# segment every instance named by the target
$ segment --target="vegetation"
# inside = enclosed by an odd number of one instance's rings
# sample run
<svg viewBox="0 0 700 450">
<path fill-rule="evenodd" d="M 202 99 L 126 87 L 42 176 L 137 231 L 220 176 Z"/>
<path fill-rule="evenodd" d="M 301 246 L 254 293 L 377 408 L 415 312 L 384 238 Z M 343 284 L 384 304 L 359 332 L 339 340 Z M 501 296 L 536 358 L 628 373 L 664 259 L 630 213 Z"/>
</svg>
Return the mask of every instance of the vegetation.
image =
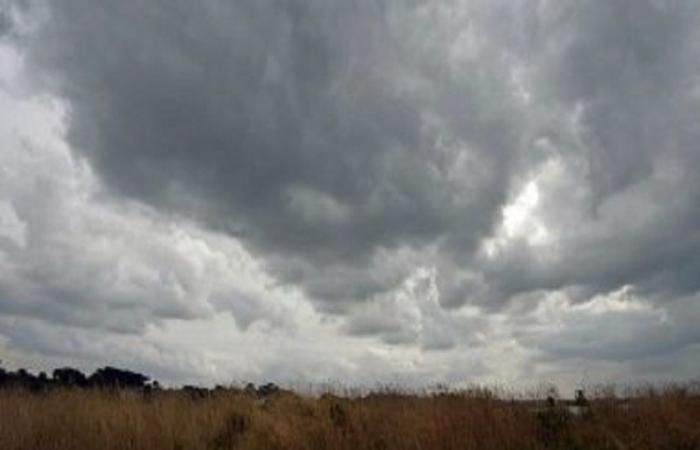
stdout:
<svg viewBox="0 0 700 450">
<path fill-rule="evenodd" d="M 262 388 L 164 389 L 148 384 L 138 387 L 60 384 L 44 376 L 46 384 L 39 389 L 15 382 L 5 383 L 0 391 L 0 450 L 31 450 L 142 449 L 146 450 L 301 449 L 346 449 L 350 450 L 429 449 L 700 449 L 700 398 L 697 388 L 691 385 L 639 389 L 620 398 L 605 389 L 587 399 L 580 392 L 576 401 L 564 402 L 553 397 L 537 399 L 517 399 L 485 389 L 417 394 L 404 393 L 394 390 L 381 390 L 365 396 L 341 397 L 329 394 L 318 397 L 303 396 L 268 385 Z M 83 378 L 64 371 L 63 376 L 71 380 Z"/>
</svg>

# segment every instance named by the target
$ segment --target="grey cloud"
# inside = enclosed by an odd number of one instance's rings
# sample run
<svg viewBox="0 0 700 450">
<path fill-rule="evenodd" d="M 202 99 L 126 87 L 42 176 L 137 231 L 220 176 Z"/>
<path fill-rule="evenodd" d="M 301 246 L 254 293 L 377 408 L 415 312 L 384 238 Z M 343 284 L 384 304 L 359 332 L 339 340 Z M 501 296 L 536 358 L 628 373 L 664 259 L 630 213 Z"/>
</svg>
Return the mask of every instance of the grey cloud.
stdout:
<svg viewBox="0 0 700 450">
<path fill-rule="evenodd" d="M 12 24 L 11 20 L 7 11 L 3 9 L 0 9 L 0 38 L 4 37 L 5 35 L 9 34 L 12 28 Z"/>
<path fill-rule="evenodd" d="M 183 212 L 211 226 L 241 236 L 253 252 L 265 254 L 269 269 L 284 282 L 301 285 L 327 311 L 338 309 L 337 302 L 368 298 L 396 287 L 412 269 L 397 270 L 376 263 L 377 251 L 440 245 L 440 255 L 428 261 L 443 267 L 465 266 L 484 280 L 475 284 L 456 271 L 440 275 L 443 306 L 483 300 L 496 306 L 522 291 L 590 284 L 602 291 L 628 283 L 646 284 L 652 289 L 694 290 L 695 241 L 676 245 L 672 237 L 697 227 L 699 182 L 689 171 L 673 186 L 659 186 L 653 176 L 662 160 L 675 160 L 687 168 L 700 163 L 692 149 L 698 129 L 687 117 L 698 112 L 698 99 L 688 94 L 697 88 L 697 8 L 690 4 L 646 1 L 550 5 L 535 9 L 524 3 L 488 5 L 476 2 L 450 12 L 448 4 L 406 6 L 393 3 L 316 4 L 312 2 L 208 4 L 201 7 L 167 4 L 141 9 L 127 3 L 107 8 L 98 3 L 67 0 L 51 4 L 52 15 L 29 46 L 33 63 L 51 76 L 52 86 L 71 103 L 70 142 L 88 158 L 111 189 L 162 208 Z M 540 212 L 561 235 L 562 250 L 555 264 L 537 264 L 536 250 L 515 241 L 503 258 L 485 262 L 472 256 L 478 242 L 494 229 L 502 206 L 520 180 L 547 158 L 559 158 L 588 192 L 576 205 L 580 224 L 563 223 L 556 214 L 567 207 L 553 190 L 541 193 L 549 204 Z M 604 217 L 641 199 L 632 191 L 645 183 L 654 191 L 644 202 L 676 190 L 683 199 L 659 211 L 659 218 L 632 231 Z M 518 69 L 530 103 L 520 101 L 511 80 Z M 441 24 L 431 33 L 418 33 L 429 19 Z M 531 145 L 539 139 L 550 143 L 546 152 Z M 664 247 L 649 259 L 646 248 Z"/>
<path fill-rule="evenodd" d="M 469 254 L 491 227 L 508 190 L 524 120 L 508 78 L 507 49 L 478 48 L 479 54 L 453 62 L 454 39 L 460 35 L 459 22 L 440 29 L 430 25 L 440 10 L 427 4 L 356 2 L 210 2 L 197 6 L 158 1 L 146 7 L 128 2 L 110 5 L 88 1 L 68 0 L 50 3 L 51 16 L 27 44 L 31 61 L 51 87 L 71 104 L 69 143 L 87 157 L 111 190 L 162 208 L 185 213 L 215 228 L 241 237 L 252 251 L 290 262 L 270 266 L 283 281 L 298 282 L 322 302 L 355 295 L 363 297 L 392 288 L 358 270 L 380 250 L 406 246 L 420 248 L 444 237 L 457 255 Z M 359 275 L 356 287 L 341 283 L 332 287 L 292 268 L 297 258 L 327 278 Z M 436 20 L 449 21 L 447 13 Z"/>
<path fill-rule="evenodd" d="M 0 186 L 0 315 L 35 318 L 56 324 L 123 334 L 142 334 L 147 327 L 169 320 L 192 320 L 208 318 L 222 310 L 232 313 L 241 329 L 258 320 L 283 328 L 292 323 L 285 319 L 285 305 L 273 303 L 279 295 L 274 289 L 267 289 L 265 277 L 238 243 L 227 237 L 203 231 L 186 221 L 178 221 L 138 205 L 118 201 L 101 193 L 89 167 L 72 157 L 60 140 L 61 113 L 31 98 L 15 97 L 3 91 L 0 95 L 0 106 L 12 105 L 12 114 L 1 117 L 6 125 L 0 131 L 3 148 Z"/>
<path fill-rule="evenodd" d="M 10 2 L 3 0 L 0 4 L 0 39 L 1 39 L 11 34 L 14 28 L 14 22 L 12 10 Z"/>
<path fill-rule="evenodd" d="M 691 2 L 614 0 L 616 1 L 571 5 L 566 12 L 560 26 L 553 29 L 549 38 L 554 47 L 541 63 L 543 80 L 539 84 L 554 101 L 572 107 L 578 104 L 582 107 L 581 126 L 585 128 L 585 142 L 592 188 L 596 202 L 651 176 L 655 158 L 661 154 L 693 156 L 682 140 L 698 131 L 683 117 L 697 107 L 697 99 L 688 101 L 687 96 L 697 83 L 699 50 L 696 46 L 699 6 Z"/>
<path fill-rule="evenodd" d="M 486 331 L 489 325 L 487 316 L 479 311 L 473 314 L 445 309 L 440 302 L 440 289 L 436 279 L 436 271 L 432 270 L 419 269 L 410 274 L 405 282 L 393 290 L 373 297 L 368 302 L 350 307 L 345 312 L 343 331 L 352 336 L 375 336 L 388 345 L 417 347 L 426 352 L 451 350 L 463 346 L 473 349 L 483 345 L 477 336 Z"/>
<path fill-rule="evenodd" d="M 679 352 L 700 343 L 700 334 L 696 326 L 699 316 L 697 308 L 698 295 L 673 300 L 666 303 L 664 308 L 655 308 L 651 302 L 645 300 L 643 308 L 613 309 L 598 311 L 591 309 L 571 309 L 556 319 L 559 323 L 536 338 L 536 348 L 542 351 L 546 360 L 559 361 L 567 359 L 577 359 L 587 361 L 612 361 L 623 362 L 660 357 Z M 616 292 L 607 295 L 615 296 Z"/>
<path fill-rule="evenodd" d="M 2 328 L 0 335 L 8 340 L 14 353 L 18 366 L 49 370 L 68 364 L 86 371 L 93 371 L 105 361 L 105 355 L 110 355 L 110 362 L 115 365 L 132 368 L 159 380 L 174 383 L 183 383 L 200 381 L 208 375 L 202 369 L 208 366 L 208 362 L 201 354 L 182 347 L 174 348 L 166 343 L 158 343 L 140 336 L 108 333 L 103 330 L 83 329 L 21 317 L 2 316 L 0 320 Z"/>
<path fill-rule="evenodd" d="M 525 237 L 513 240 L 495 257 L 477 257 L 470 266 L 484 276 L 486 287 L 485 301 L 498 305 L 523 291 L 581 286 L 594 293 L 610 291 L 631 283 L 661 301 L 696 292 L 700 287 L 697 275 L 699 242 L 697 232 L 700 221 L 700 183 L 695 168 L 700 166 L 700 154 L 697 150 L 700 128 L 690 119 L 700 113 L 700 48 L 697 44 L 700 15 L 698 4 L 683 2 L 617 0 L 609 2 L 564 3 L 557 8 L 544 8 L 527 29 L 528 45 L 519 52 L 528 52 L 523 78 L 533 100 L 533 108 L 541 113 L 540 134 L 534 141 L 542 160 L 557 163 L 559 172 L 555 177 L 545 174 L 538 184 L 540 201 L 535 213 L 552 235 L 552 246 L 532 246 Z"/>
<path fill-rule="evenodd" d="M 0 42 L 5 39 L 10 40 L 19 37 L 26 29 L 28 24 L 23 21 L 31 11 L 31 0 L 0 0 Z"/>
</svg>

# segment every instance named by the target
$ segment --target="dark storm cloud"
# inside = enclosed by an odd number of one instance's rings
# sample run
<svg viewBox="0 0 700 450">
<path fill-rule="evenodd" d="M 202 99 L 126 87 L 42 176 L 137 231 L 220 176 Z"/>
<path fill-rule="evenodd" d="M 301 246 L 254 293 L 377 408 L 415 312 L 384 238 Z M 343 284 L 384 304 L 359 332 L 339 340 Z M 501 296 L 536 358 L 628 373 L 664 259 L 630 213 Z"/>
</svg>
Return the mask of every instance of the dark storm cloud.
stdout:
<svg viewBox="0 0 700 450">
<path fill-rule="evenodd" d="M 30 0 L 0 0 L 0 39 L 17 37 L 17 34 L 22 31 L 24 25 L 21 21 L 20 18 L 30 10 Z"/>
<path fill-rule="evenodd" d="M 700 51 L 699 40 L 700 6 L 693 2 L 616 0 L 608 2 L 571 3 L 539 24 L 550 23 L 532 36 L 532 57 L 528 71 L 534 98 L 561 115 L 541 135 L 555 161 L 564 166 L 562 180 L 542 184 L 540 216 L 553 231 L 558 249 L 554 258 L 541 257 L 544 252 L 518 241 L 499 257 L 482 263 L 479 268 L 486 274 L 492 288 L 504 299 L 515 293 L 537 289 L 556 289 L 572 285 L 586 286 L 596 292 L 606 292 L 631 283 L 651 293 L 664 293 L 655 298 L 668 299 L 700 290 L 700 180 L 697 169 L 700 165 L 700 129 L 696 119 L 700 113 Z"/>
<path fill-rule="evenodd" d="M 13 17 L 12 16 L 12 11 L 11 6 L 8 2 L 2 1 L 4 2 L 0 2 L 0 39 L 5 38 L 11 34 L 15 26 Z"/>
<path fill-rule="evenodd" d="M 198 6 L 187 2 L 104 2 L 63 0 L 50 3 L 50 17 L 30 44 L 31 61 L 70 104 L 70 143 L 84 155 L 113 190 L 160 207 L 187 213 L 211 226 L 241 236 L 253 250 L 283 257 L 273 268 L 282 279 L 298 282 L 323 298 L 362 296 L 387 289 L 369 273 L 359 277 L 358 284 L 321 287 L 284 258 L 299 258 L 314 271 L 339 273 L 368 263 L 378 249 L 425 245 L 445 236 L 466 255 L 491 228 L 508 190 L 514 157 L 519 145 L 521 122 L 509 83 L 507 51 L 479 49 L 483 56 L 456 68 L 450 61 L 451 46 L 460 29 L 430 31 L 435 13 L 429 5 L 406 6 L 403 2 L 206 2 Z"/>
<path fill-rule="evenodd" d="M 12 23 L 8 13 L 4 9 L 0 9 L 0 38 L 4 37 L 5 35 L 9 33 L 12 27 Z"/>
<path fill-rule="evenodd" d="M 570 108 L 577 104 L 582 107 L 581 123 L 585 128 L 590 181 L 597 202 L 651 176 L 655 157 L 679 154 L 698 160 L 697 149 L 687 140 L 699 131 L 687 119 L 687 115 L 697 109 L 697 99 L 688 101 L 687 97 L 697 84 L 700 50 L 697 45 L 698 5 L 692 2 L 616 0 L 577 5 L 568 10 L 565 24 L 554 31 L 552 38 L 567 36 L 542 65 L 543 87 L 559 102 Z"/>
</svg>

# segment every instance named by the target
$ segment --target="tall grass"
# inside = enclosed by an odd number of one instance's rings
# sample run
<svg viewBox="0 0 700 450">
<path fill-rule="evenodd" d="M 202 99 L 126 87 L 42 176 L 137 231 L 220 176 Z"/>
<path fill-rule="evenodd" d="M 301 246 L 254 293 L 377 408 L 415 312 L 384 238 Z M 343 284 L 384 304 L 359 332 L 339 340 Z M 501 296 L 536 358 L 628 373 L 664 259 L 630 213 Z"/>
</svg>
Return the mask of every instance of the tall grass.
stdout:
<svg viewBox="0 0 700 450">
<path fill-rule="evenodd" d="M 547 406 L 543 401 L 507 400 L 486 390 L 428 395 L 411 395 L 398 392 L 380 392 L 361 398 L 305 397 L 283 392 L 264 400 L 240 390 L 223 390 L 205 398 L 197 398 L 180 391 L 158 391 L 148 395 L 135 391 L 116 391 L 56 389 L 41 393 L 32 393 L 19 389 L 0 390 L 0 450 L 44 450 L 133 449 L 154 450 L 279 449 L 345 449 L 349 450 L 438 449 L 700 449 L 700 398 L 684 386 L 669 388 L 636 390 L 630 398 L 620 400 L 611 394 L 590 400 L 590 409 L 578 416 L 568 413 L 564 405 Z"/>
</svg>

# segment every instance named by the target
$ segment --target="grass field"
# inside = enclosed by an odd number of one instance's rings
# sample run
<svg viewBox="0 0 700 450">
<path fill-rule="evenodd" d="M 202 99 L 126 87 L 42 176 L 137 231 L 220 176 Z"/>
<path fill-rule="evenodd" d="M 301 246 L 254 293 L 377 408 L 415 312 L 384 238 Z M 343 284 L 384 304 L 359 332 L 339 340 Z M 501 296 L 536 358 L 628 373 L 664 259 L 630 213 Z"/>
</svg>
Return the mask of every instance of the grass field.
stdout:
<svg viewBox="0 0 700 450">
<path fill-rule="evenodd" d="M 553 406 L 542 400 L 519 400 L 504 398 L 484 389 L 439 395 L 420 395 L 386 391 L 359 398 L 341 398 L 329 395 L 314 399 L 284 392 L 262 399 L 238 389 L 226 389 L 200 398 L 181 391 L 160 390 L 146 395 L 142 392 L 69 389 L 53 389 L 39 394 L 20 389 L 0 389 L 0 450 L 45 450 L 132 449 L 155 450 L 272 449 L 345 449 L 349 450 L 438 449 L 700 449 L 700 397 L 690 388 L 670 387 L 661 389 L 645 388 L 624 399 L 604 395 L 589 399 L 589 407 L 581 414 L 570 414 L 562 401 Z"/>
</svg>

